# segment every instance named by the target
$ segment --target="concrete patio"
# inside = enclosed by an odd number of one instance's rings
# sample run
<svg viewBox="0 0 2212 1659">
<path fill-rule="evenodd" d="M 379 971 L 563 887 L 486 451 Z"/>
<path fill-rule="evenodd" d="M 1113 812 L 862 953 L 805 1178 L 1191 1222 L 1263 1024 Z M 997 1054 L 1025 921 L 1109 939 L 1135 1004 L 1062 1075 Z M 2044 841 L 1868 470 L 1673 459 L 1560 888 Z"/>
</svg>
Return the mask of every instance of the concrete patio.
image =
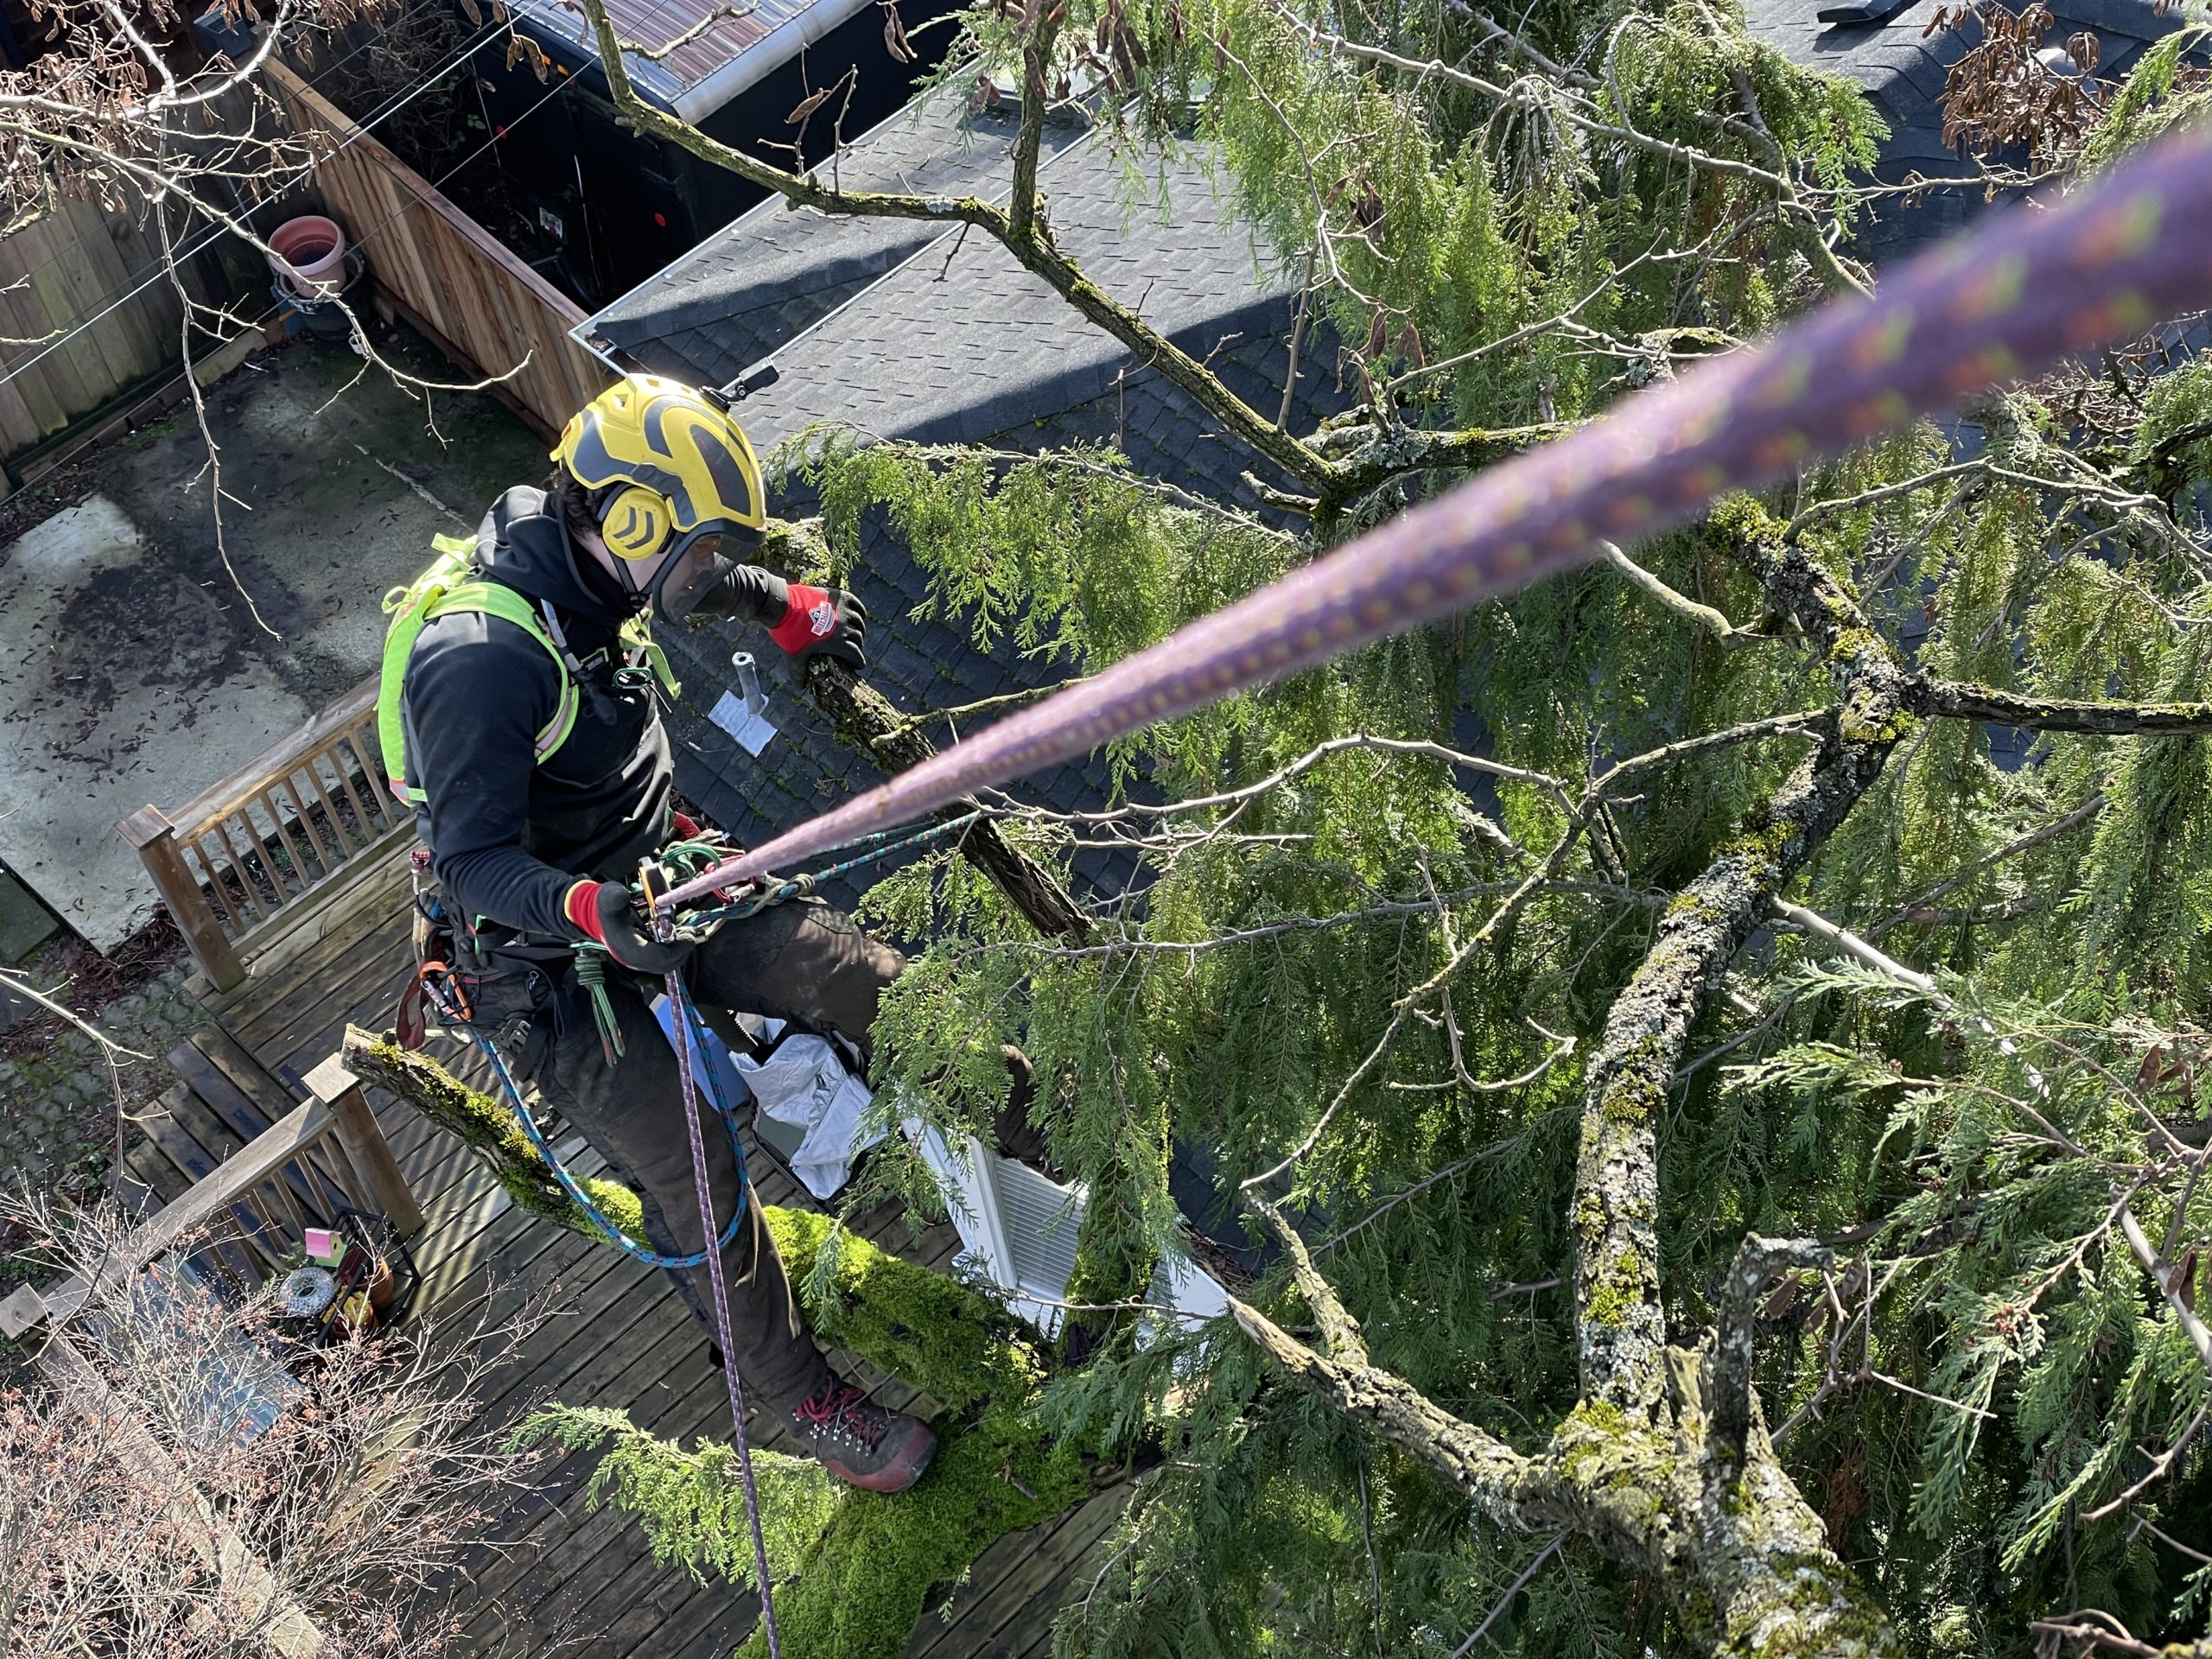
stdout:
<svg viewBox="0 0 2212 1659">
<path fill-rule="evenodd" d="M 404 389 L 338 344 L 296 340 L 236 371 L 208 392 L 208 419 L 223 462 L 224 549 L 219 550 L 211 512 L 207 450 L 190 407 L 71 467 L 74 487 L 0 552 L 0 859 L 94 948 L 108 951 L 151 916 L 155 895 L 114 824 L 142 804 L 176 804 L 242 765 L 375 671 L 382 644 L 381 596 L 428 563 L 430 537 L 471 529 L 500 489 L 543 477 L 545 446 L 489 396 Z M 430 381 L 458 378 L 453 367 L 410 333 L 378 329 L 378 351 Z"/>
</svg>

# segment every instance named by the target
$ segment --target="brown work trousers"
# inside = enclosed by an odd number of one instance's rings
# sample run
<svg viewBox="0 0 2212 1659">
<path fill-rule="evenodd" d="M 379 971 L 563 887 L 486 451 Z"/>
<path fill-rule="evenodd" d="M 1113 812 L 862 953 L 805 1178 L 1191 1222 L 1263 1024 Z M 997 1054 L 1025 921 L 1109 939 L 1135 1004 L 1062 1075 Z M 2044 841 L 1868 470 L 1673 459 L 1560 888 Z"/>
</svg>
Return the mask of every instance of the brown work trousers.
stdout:
<svg viewBox="0 0 2212 1659">
<path fill-rule="evenodd" d="M 649 1006 L 660 982 L 609 968 L 607 987 L 627 1050 L 616 1065 L 607 1066 L 588 1004 L 567 969 L 558 964 L 518 968 L 478 989 L 476 1024 L 492 1032 L 518 1074 L 608 1162 L 607 1174 L 639 1193 L 647 1236 L 658 1253 L 679 1256 L 701 1251 L 703 1237 L 675 1054 Z M 757 1014 L 846 1036 L 868 1054 L 868 1033 L 883 990 L 905 968 L 902 954 L 863 931 L 851 918 L 822 902 L 803 899 L 721 925 L 686 962 L 686 983 L 708 1023 L 727 1028 L 728 1012 Z M 785 1412 L 830 1381 L 830 1369 L 812 1344 L 757 1199 L 747 1193 L 747 1216 L 722 1256 L 734 1364 L 753 1408 Z M 701 1127 L 719 1237 L 739 1199 L 740 1177 L 727 1131 L 702 1085 Z M 687 1305 L 714 1341 L 709 1269 L 670 1270 Z"/>
</svg>

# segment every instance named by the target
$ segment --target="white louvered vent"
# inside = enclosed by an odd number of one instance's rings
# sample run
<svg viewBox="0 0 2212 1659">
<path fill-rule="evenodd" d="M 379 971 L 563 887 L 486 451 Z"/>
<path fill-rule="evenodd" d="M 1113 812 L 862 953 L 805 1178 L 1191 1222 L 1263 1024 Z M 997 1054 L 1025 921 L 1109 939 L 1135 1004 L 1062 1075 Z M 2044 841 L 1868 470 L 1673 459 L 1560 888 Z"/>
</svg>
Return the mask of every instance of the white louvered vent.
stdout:
<svg viewBox="0 0 2212 1659">
<path fill-rule="evenodd" d="M 1017 1161 L 998 1159 L 992 1177 L 1000 1201 L 1001 1215 L 1019 1287 L 1047 1299 L 1063 1299 L 1074 1271 L 1082 1203 L 1071 1192 Z"/>
</svg>

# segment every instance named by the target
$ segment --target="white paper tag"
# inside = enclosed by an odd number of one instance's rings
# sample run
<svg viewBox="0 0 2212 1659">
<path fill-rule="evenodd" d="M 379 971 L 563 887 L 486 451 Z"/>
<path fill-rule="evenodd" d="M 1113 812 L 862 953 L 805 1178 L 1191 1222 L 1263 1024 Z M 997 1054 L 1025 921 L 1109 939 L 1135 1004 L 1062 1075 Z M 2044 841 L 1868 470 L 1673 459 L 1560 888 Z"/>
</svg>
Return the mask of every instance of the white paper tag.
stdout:
<svg viewBox="0 0 2212 1659">
<path fill-rule="evenodd" d="M 710 712 L 711 721 L 728 733 L 751 756 L 757 758 L 779 729 L 761 714 L 750 711 L 735 694 L 725 690 Z"/>
</svg>

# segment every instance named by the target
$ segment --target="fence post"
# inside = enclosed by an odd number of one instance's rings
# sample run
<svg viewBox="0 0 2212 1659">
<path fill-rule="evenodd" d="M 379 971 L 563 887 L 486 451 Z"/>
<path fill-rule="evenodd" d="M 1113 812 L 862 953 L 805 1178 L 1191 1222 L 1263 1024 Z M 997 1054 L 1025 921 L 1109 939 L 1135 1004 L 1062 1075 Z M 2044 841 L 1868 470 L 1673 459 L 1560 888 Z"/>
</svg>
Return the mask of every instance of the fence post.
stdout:
<svg viewBox="0 0 2212 1659">
<path fill-rule="evenodd" d="M 118 829 L 137 850 L 162 899 L 171 912 L 195 961 L 217 991 L 228 991 L 246 978 L 246 970 L 198 882 L 189 872 L 173 826 L 158 808 L 148 804 L 121 822 Z"/>
<path fill-rule="evenodd" d="M 330 1109 L 336 1135 L 359 1178 L 369 1190 L 365 1194 L 403 1235 L 414 1233 L 425 1220 L 374 1116 L 359 1082 L 334 1053 L 318 1065 L 303 1080 L 311 1095 Z"/>
</svg>

